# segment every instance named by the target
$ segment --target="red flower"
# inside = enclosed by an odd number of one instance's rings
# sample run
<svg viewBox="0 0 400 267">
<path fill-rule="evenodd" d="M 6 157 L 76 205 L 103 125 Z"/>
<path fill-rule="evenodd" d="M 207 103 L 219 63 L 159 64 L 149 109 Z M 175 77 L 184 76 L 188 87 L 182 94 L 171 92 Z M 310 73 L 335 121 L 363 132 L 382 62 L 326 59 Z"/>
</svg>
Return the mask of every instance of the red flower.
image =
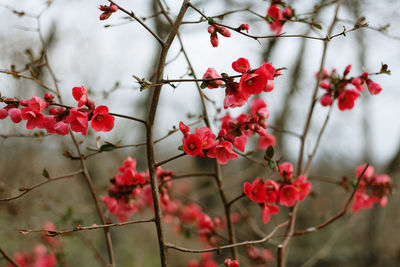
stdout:
<svg viewBox="0 0 400 267">
<path fill-rule="evenodd" d="M 249 30 L 249 24 L 241 24 L 238 28 L 240 31 L 245 30 L 246 30 L 247 34 Z"/>
<path fill-rule="evenodd" d="M 297 177 L 293 184 L 296 188 L 299 193 L 298 196 L 298 201 L 303 201 L 308 194 L 310 193 L 311 189 L 311 183 L 309 182 L 307 182 L 307 180 L 306 176 L 302 175 L 301 175 Z"/>
<path fill-rule="evenodd" d="M 115 118 L 108 113 L 109 109 L 105 106 L 99 106 L 93 111 L 93 115 L 91 123 L 91 127 L 96 131 L 102 131 L 107 132 L 111 130 L 114 126 L 114 122 Z"/>
<path fill-rule="evenodd" d="M 338 101 L 338 106 L 340 110 L 352 109 L 354 106 L 354 102 L 360 95 L 357 91 L 351 90 L 345 90 L 339 94 Z"/>
<path fill-rule="evenodd" d="M 88 125 L 88 118 L 87 114 L 84 113 L 75 108 L 71 108 L 69 116 L 66 118 L 66 122 L 70 124 L 72 131 L 76 132 L 80 132 L 84 135 L 88 134 L 87 133 Z"/>
<path fill-rule="evenodd" d="M 179 127 L 180 131 L 182 132 L 184 136 L 188 136 L 186 135 L 190 134 L 190 128 L 181 121 L 180 120 Z"/>
<path fill-rule="evenodd" d="M 206 72 L 204 73 L 203 78 L 204 79 L 222 78 L 216 71 L 214 68 L 208 68 Z M 222 80 L 217 80 L 213 81 L 207 81 L 207 88 L 211 89 L 216 88 L 217 88 L 222 84 Z"/>
<path fill-rule="evenodd" d="M 224 108 L 226 109 L 229 107 L 233 108 L 243 106 L 247 101 L 251 95 L 250 93 L 244 90 L 243 89 L 238 83 L 234 82 L 226 84 L 226 88 L 224 102 Z"/>
<path fill-rule="evenodd" d="M 272 205 L 264 204 L 261 206 L 262 212 L 262 217 L 264 224 L 268 223 L 270 219 L 271 215 L 274 215 L 278 213 L 279 211 L 279 207 L 275 205 Z"/>
<path fill-rule="evenodd" d="M 276 144 L 276 140 L 275 136 L 269 133 L 265 133 L 267 134 L 263 136 L 260 136 L 257 147 L 258 149 L 262 149 L 266 150 L 269 146 L 275 146 Z"/>
<path fill-rule="evenodd" d="M 202 148 L 207 150 L 212 148 L 214 145 L 216 141 L 216 137 L 208 127 L 201 127 L 200 129 L 196 129 L 195 132 L 195 134 L 201 138 L 202 142 Z"/>
<path fill-rule="evenodd" d="M 44 101 L 39 97 L 38 96 L 34 96 L 28 101 L 28 105 L 31 110 L 36 113 L 41 113 L 48 105 L 48 103 Z"/>
<path fill-rule="evenodd" d="M 30 130 L 36 128 L 44 128 L 44 115 L 40 113 L 36 113 L 33 111 L 28 107 L 22 109 L 21 114 L 22 119 L 27 120 L 26 128 Z"/>
<path fill-rule="evenodd" d="M 291 179 L 293 174 L 293 165 L 289 162 L 285 162 L 283 163 L 278 165 L 279 173 L 283 178 Z"/>
<path fill-rule="evenodd" d="M 0 109 L 0 119 L 4 119 L 8 117 L 8 112 L 5 108 L 1 108 L 3 109 Z"/>
<path fill-rule="evenodd" d="M 251 184 L 247 182 L 244 185 L 244 194 L 253 201 L 259 203 L 263 203 L 265 200 L 266 196 L 266 192 L 264 182 L 257 177 Z"/>
<path fill-rule="evenodd" d="M 377 83 L 373 82 L 372 80 L 368 80 L 367 85 L 368 85 L 368 89 L 371 95 L 375 95 L 379 94 L 382 90 L 381 86 Z"/>
<path fill-rule="evenodd" d="M 225 164 L 230 160 L 236 159 L 239 156 L 232 151 L 233 146 L 232 143 L 231 143 L 227 141 L 223 141 L 218 144 L 211 149 L 207 152 L 207 156 L 211 158 L 217 158 L 217 161 L 221 164 Z"/>
<path fill-rule="evenodd" d="M 283 22 L 282 21 L 284 17 L 283 16 L 283 12 L 275 5 L 271 5 L 268 10 L 266 14 L 274 20 L 272 22 L 268 22 L 270 25 L 271 30 L 275 31 L 276 35 L 280 34 L 281 31 L 283 26 Z"/>
<path fill-rule="evenodd" d="M 292 185 L 285 185 L 280 189 L 279 194 L 279 203 L 282 205 L 290 207 L 294 205 L 295 203 L 299 198 L 299 193 L 297 189 Z"/>
<path fill-rule="evenodd" d="M 250 68 L 250 65 L 248 60 L 244 58 L 239 58 L 239 59 L 235 61 L 232 63 L 232 67 L 236 72 L 243 73 L 247 72 Z"/>
<path fill-rule="evenodd" d="M 80 86 L 82 87 L 75 87 L 72 89 L 72 93 L 75 100 L 78 101 L 78 107 L 80 107 L 86 104 L 88 100 L 87 90 L 86 89 L 84 85 Z"/>
<path fill-rule="evenodd" d="M 186 154 L 193 156 L 196 156 L 201 154 L 203 149 L 203 142 L 202 140 L 198 135 L 194 134 L 190 134 L 188 135 L 182 139 L 183 143 L 183 148 Z"/>
<path fill-rule="evenodd" d="M 271 84 L 268 84 L 268 80 L 274 80 L 275 69 L 271 63 L 266 63 L 264 62 L 261 66 L 254 71 L 248 72 L 243 74 L 240 80 L 239 85 L 239 90 L 242 91 L 248 92 L 249 94 L 253 94 L 257 95 L 263 91 L 271 91 Z"/>
<path fill-rule="evenodd" d="M 332 97 L 330 93 L 328 93 L 324 95 L 320 98 L 320 101 L 321 105 L 326 106 L 331 106 L 333 102 Z"/>
<path fill-rule="evenodd" d="M 11 119 L 14 123 L 18 123 L 22 120 L 21 113 L 21 109 L 16 108 L 12 108 L 8 110 L 8 113 Z"/>
</svg>

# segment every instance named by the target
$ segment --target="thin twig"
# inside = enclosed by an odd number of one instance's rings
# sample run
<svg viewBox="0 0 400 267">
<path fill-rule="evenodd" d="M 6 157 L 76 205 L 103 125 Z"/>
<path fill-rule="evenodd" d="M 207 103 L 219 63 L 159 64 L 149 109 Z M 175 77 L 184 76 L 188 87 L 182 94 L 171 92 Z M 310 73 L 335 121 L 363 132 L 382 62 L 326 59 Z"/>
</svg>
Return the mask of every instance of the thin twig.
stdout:
<svg viewBox="0 0 400 267">
<path fill-rule="evenodd" d="M 180 154 L 167 159 L 156 163 L 155 166 L 158 167 L 166 163 L 174 160 L 184 156 L 186 155 L 188 155 L 184 152 Z"/>
<path fill-rule="evenodd" d="M 302 235 L 317 231 L 329 225 L 346 214 L 348 210 L 361 181 L 361 178 L 369 167 L 369 164 L 366 164 L 366 165 L 361 173 L 357 178 L 357 183 L 352 193 L 346 202 L 342 210 L 336 215 L 324 222 L 316 226 L 311 227 L 304 230 L 301 230 L 293 232 L 293 236 Z"/>
<path fill-rule="evenodd" d="M 26 229 L 15 229 L 19 232 L 25 234 L 38 232 L 42 232 L 47 233 L 47 235 L 52 237 L 71 233 L 79 231 L 91 230 L 108 228 L 125 226 L 128 225 L 144 223 L 154 222 L 154 218 L 150 219 L 146 219 L 142 220 L 130 221 L 126 222 L 109 224 L 99 225 L 94 224 L 90 226 L 79 226 L 72 228 L 74 229 L 63 230 L 57 231 L 59 230 L 38 229 L 32 229 L 34 230 Z"/>
<path fill-rule="evenodd" d="M 5 251 L 4 250 L 1 246 L 0 248 L 0 252 L 8 262 L 12 264 L 16 267 L 21 267 L 9 254 Z"/>
<path fill-rule="evenodd" d="M 43 185 L 59 180 L 67 178 L 70 178 L 74 176 L 82 173 L 82 170 L 80 170 L 66 175 L 65 175 L 52 178 L 50 177 L 48 178 L 44 181 L 40 183 L 33 186 L 26 188 L 27 187 L 22 187 L 18 190 L 23 191 L 23 192 L 15 196 L 6 198 L 0 199 L 0 202 L 5 202 L 17 199 L 23 196 L 33 190 Z"/>
<path fill-rule="evenodd" d="M 131 17 L 139 23 L 159 42 L 161 46 L 164 46 L 164 41 L 151 29 L 138 17 L 135 15 L 133 11 L 128 11 L 114 2 L 115 1 L 108 0 L 110 3 L 116 5 L 119 9 L 120 10 L 125 13 Z"/>
<path fill-rule="evenodd" d="M 278 225 L 272 230 L 270 234 L 269 234 L 263 238 L 258 240 L 245 241 L 222 246 L 218 247 L 214 247 L 205 249 L 191 249 L 182 247 L 172 244 L 167 244 L 169 248 L 184 252 L 195 253 L 200 253 L 218 251 L 222 250 L 227 249 L 243 246 L 253 245 L 266 242 L 271 238 L 272 238 L 275 233 L 281 228 L 287 225 L 289 221 L 287 221 L 283 223 Z"/>
</svg>

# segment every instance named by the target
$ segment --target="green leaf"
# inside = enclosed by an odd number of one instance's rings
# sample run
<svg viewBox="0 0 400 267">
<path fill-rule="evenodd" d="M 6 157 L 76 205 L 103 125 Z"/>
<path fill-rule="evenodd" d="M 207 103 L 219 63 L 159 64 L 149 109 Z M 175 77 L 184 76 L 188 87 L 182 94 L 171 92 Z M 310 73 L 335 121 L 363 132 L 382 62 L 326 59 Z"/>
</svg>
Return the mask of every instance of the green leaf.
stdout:
<svg viewBox="0 0 400 267">
<path fill-rule="evenodd" d="M 203 90 L 204 89 L 208 86 L 208 82 L 205 81 L 203 82 L 202 83 L 200 86 Z"/>
<path fill-rule="evenodd" d="M 111 151 L 115 149 L 116 147 L 115 145 L 108 143 L 109 144 L 105 144 L 100 147 L 100 151 Z"/>
<path fill-rule="evenodd" d="M 44 168 L 42 172 L 42 174 L 45 178 L 50 179 L 50 176 L 46 168 Z"/>
<path fill-rule="evenodd" d="M 320 24 L 316 23 L 312 23 L 312 26 L 320 30 L 322 30 L 322 26 Z"/>
<path fill-rule="evenodd" d="M 217 255 L 221 255 L 222 253 L 222 249 L 219 247 L 217 247 Z"/>
<path fill-rule="evenodd" d="M 268 162 L 268 163 L 270 167 L 270 168 L 274 170 L 276 167 L 277 166 L 275 161 L 271 160 Z"/>
<path fill-rule="evenodd" d="M 212 17 L 208 17 L 208 23 L 209 25 L 213 25 L 214 23 L 214 19 Z"/>
<path fill-rule="evenodd" d="M 269 23 L 273 23 L 274 22 L 274 18 L 271 17 L 267 15 L 265 18 L 265 20 Z"/>
<path fill-rule="evenodd" d="M 184 151 L 183 146 L 182 145 L 178 147 L 179 152 L 180 151 Z"/>
<path fill-rule="evenodd" d="M 268 159 L 272 159 L 274 155 L 274 150 L 273 146 L 269 146 L 266 151 L 266 155 Z"/>
</svg>

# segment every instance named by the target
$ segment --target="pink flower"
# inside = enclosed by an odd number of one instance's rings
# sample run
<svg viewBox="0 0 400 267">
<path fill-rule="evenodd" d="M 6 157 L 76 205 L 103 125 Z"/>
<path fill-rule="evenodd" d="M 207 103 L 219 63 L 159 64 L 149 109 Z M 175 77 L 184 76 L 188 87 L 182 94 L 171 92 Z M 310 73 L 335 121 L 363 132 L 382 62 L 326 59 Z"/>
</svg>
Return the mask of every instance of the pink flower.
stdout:
<svg viewBox="0 0 400 267">
<path fill-rule="evenodd" d="M 204 79 L 222 78 L 216 71 L 214 68 L 208 68 L 206 72 L 204 73 L 203 78 Z M 207 81 L 207 88 L 211 89 L 216 88 L 217 88 L 222 84 L 222 80 L 217 80 L 213 81 Z"/>
<path fill-rule="evenodd" d="M 373 80 L 368 80 L 367 84 L 368 88 L 369 91 L 371 95 L 375 95 L 379 94 L 382 90 L 381 86 L 377 83 L 372 81 Z"/>
<path fill-rule="evenodd" d="M 183 143 L 183 148 L 186 154 L 193 156 L 196 156 L 201 154 L 203 149 L 203 141 L 198 135 L 194 134 L 190 134 L 186 137 L 185 137 L 182 139 Z"/>
<path fill-rule="evenodd" d="M 37 96 L 33 96 L 28 102 L 29 107 L 33 112 L 37 113 L 41 113 L 48 105 L 48 103 L 44 101 L 39 97 Z"/>
<path fill-rule="evenodd" d="M 44 115 L 40 113 L 36 113 L 29 108 L 30 107 L 26 107 L 22 109 L 21 114 L 22 119 L 27 120 L 26 128 L 30 130 L 36 128 L 44 128 Z"/>
<path fill-rule="evenodd" d="M 299 193 L 295 186 L 291 185 L 285 185 L 280 189 L 279 194 L 279 203 L 282 205 L 290 207 L 294 205 L 295 203 L 299 198 Z"/>
<path fill-rule="evenodd" d="M 76 132 L 80 132 L 84 135 L 88 134 L 87 133 L 88 125 L 88 116 L 84 113 L 75 108 L 71 108 L 69 116 L 66 118 L 66 122 L 70 124 L 72 131 Z"/>
<path fill-rule="evenodd" d="M 258 143 L 258 144 L 257 148 L 260 149 L 266 150 L 269 146 L 275 146 L 276 144 L 276 137 L 273 135 L 269 133 L 265 133 L 267 134 L 263 136 L 260 136 Z"/>
<path fill-rule="evenodd" d="M 88 97 L 87 90 L 83 84 L 81 87 L 75 87 L 72 89 L 72 93 L 75 100 L 78 101 L 78 107 L 80 107 L 86 104 L 88 100 Z"/>
<path fill-rule="evenodd" d="M 244 194 L 250 199 L 255 202 L 259 203 L 263 203 L 265 200 L 266 196 L 266 192 L 264 183 L 258 176 L 251 184 L 247 182 L 244 185 Z"/>
<path fill-rule="evenodd" d="M 351 90 L 345 90 L 339 94 L 338 101 L 338 105 L 339 109 L 343 111 L 347 109 L 352 109 L 354 106 L 354 102 L 360 95 L 357 91 Z"/>
<path fill-rule="evenodd" d="M 225 164 L 230 160 L 236 159 L 239 156 L 232 151 L 233 146 L 231 142 L 226 141 L 222 141 L 207 152 L 207 156 L 211 158 L 217 158 L 218 163 L 223 164 Z"/>
<path fill-rule="evenodd" d="M 232 63 L 232 67 L 236 72 L 243 73 L 247 72 L 250 68 L 250 65 L 248 60 L 244 58 L 239 58 L 239 59 L 235 61 Z"/>
<path fill-rule="evenodd" d="M 365 88 L 363 85 L 363 82 L 361 78 L 359 77 L 355 77 L 357 78 L 353 78 L 351 81 L 351 83 L 355 86 L 358 91 L 362 92 Z"/>
<path fill-rule="evenodd" d="M 267 119 L 269 116 L 269 112 L 267 108 L 267 105 L 263 99 L 259 98 L 256 98 L 251 104 L 250 115 L 255 116 L 256 116 L 261 119 Z"/>
<path fill-rule="evenodd" d="M 114 122 L 115 118 L 107 112 L 110 112 L 106 106 L 98 106 L 93 112 L 92 120 L 91 123 L 91 127 L 96 131 L 102 131 L 107 132 L 111 130 L 114 126 Z"/>
<path fill-rule="evenodd" d="M 364 179 L 368 181 L 372 179 L 373 176 L 375 171 L 374 167 L 370 165 L 371 166 L 368 166 L 363 175 L 361 178 L 362 179 Z M 355 171 L 357 179 L 359 177 L 360 177 L 367 165 L 368 164 L 362 164 L 358 166 Z"/>
</svg>

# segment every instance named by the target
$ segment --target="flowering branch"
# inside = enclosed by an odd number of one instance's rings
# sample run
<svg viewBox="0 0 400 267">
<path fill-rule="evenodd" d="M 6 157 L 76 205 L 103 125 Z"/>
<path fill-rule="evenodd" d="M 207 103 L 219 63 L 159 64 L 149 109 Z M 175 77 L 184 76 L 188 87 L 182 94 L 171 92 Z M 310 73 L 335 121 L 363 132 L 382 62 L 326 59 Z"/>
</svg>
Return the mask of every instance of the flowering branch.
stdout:
<svg viewBox="0 0 400 267">
<path fill-rule="evenodd" d="M 370 165 L 366 164 L 363 170 L 357 179 L 357 183 L 352 193 L 346 202 L 342 210 L 336 215 L 326 221 L 325 222 L 313 227 L 303 230 L 301 230 L 293 232 L 293 236 L 298 235 L 302 235 L 317 231 L 329 225 L 346 214 L 348 210 L 356 192 L 360 183 L 361 179 L 366 171 Z"/>
</svg>

